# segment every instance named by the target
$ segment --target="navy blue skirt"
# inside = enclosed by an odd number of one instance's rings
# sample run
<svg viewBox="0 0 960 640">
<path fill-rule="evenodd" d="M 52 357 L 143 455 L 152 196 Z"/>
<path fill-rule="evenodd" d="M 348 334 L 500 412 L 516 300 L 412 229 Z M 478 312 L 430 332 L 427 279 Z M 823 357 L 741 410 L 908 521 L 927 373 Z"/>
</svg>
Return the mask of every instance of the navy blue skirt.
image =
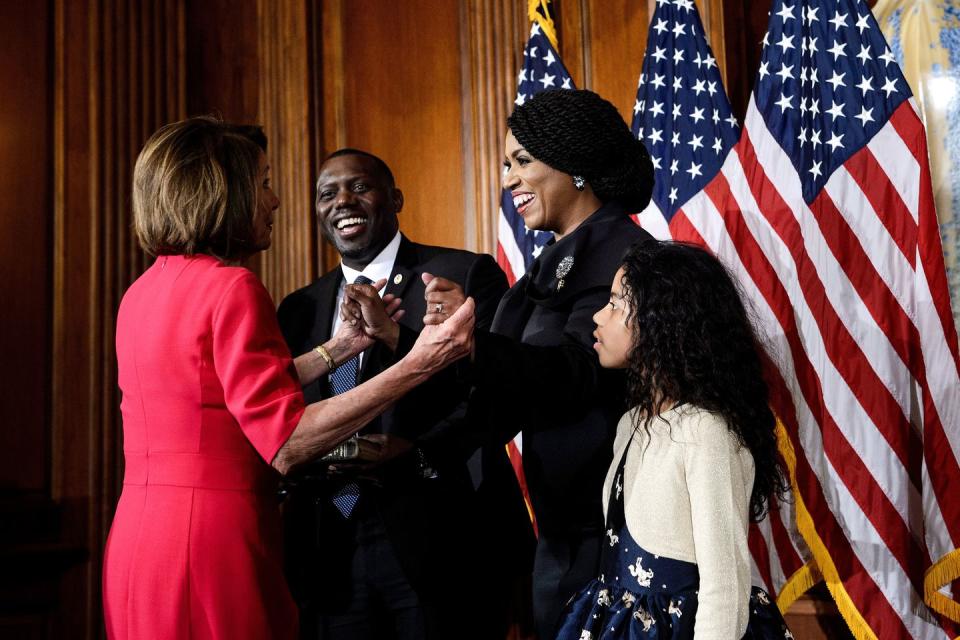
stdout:
<svg viewBox="0 0 960 640">
<path fill-rule="evenodd" d="M 556 640 L 688 640 L 693 638 L 697 607 L 697 590 L 699 578 L 696 564 L 649 554 L 635 543 L 624 528 L 614 539 L 619 538 L 615 555 L 620 556 L 617 568 L 605 563 L 605 573 L 589 583 L 570 600 L 561 619 Z M 745 639 L 788 639 L 792 637 L 777 606 L 762 588 L 753 587 L 750 597 L 750 614 Z"/>
</svg>

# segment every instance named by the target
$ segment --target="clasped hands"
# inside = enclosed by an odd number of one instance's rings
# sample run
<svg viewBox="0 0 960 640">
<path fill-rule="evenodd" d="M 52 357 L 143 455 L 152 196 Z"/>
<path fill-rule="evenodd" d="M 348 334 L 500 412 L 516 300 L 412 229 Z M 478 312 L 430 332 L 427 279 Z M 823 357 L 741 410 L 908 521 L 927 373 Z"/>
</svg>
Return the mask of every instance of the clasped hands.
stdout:
<svg viewBox="0 0 960 640">
<path fill-rule="evenodd" d="M 434 372 L 470 352 L 473 345 L 474 301 L 466 296 L 461 286 L 450 280 L 424 273 L 426 311 L 423 321 L 424 327 L 416 344 L 408 356 L 415 356 L 413 360 Z M 400 331 L 398 321 L 406 312 L 399 308 L 402 300 L 390 293 L 381 298 L 379 292 L 386 284 L 386 278 L 372 284 L 349 284 L 345 286 L 343 302 L 339 311 L 342 322 L 338 337 L 354 344 L 356 351 L 362 351 L 377 341 L 384 343 L 393 351 L 397 349 Z"/>
<path fill-rule="evenodd" d="M 387 279 L 381 279 L 372 284 L 347 284 L 344 289 L 344 297 L 339 311 L 342 322 L 338 336 L 355 343 L 357 352 L 362 351 L 371 346 L 376 341 L 386 344 L 392 351 L 396 350 L 399 338 L 399 326 L 396 322 L 405 314 L 404 310 L 398 308 L 403 300 L 391 294 L 386 294 L 381 298 L 379 292 L 386 285 Z"/>
<path fill-rule="evenodd" d="M 416 379 L 425 380 L 454 361 L 470 353 L 473 346 L 473 331 L 475 323 L 475 305 L 473 299 L 465 296 L 459 286 L 445 279 L 423 274 L 426 291 L 427 312 L 424 318 L 424 326 L 411 350 L 398 363 L 406 374 Z M 395 353 L 399 342 L 400 328 L 397 321 L 403 316 L 404 310 L 398 308 L 402 300 L 390 293 L 380 297 L 379 292 L 387 283 L 382 279 L 372 284 L 350 284 L 345 286 L 343 301 L 339 312 L 342 322 L 336 337 L 353 345 L 352 352 L 357 353 L 366 349 L 376 341 L 384 342 Z M 335 466 L 336 470 L 360 473 L 410 450 L 412 443 L 391 435 L 369 435 L 361 437 L 360 456 L 356 463 Z"/>
</svg>

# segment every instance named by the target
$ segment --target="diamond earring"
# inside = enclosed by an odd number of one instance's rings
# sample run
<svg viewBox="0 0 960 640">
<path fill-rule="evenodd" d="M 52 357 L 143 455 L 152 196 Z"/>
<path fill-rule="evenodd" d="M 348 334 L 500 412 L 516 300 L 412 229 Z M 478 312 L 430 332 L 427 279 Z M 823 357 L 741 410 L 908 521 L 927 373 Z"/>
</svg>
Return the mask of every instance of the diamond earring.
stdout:
<svg viewBox="0 0 960 640">
<path fill-rule="evenodd" d="M 573 175 L 572 177 L 575 188 L 579 191 L 583 191 L 585 185 L 585 181 L 583 177 L 579 175 Z"/>
</svg>

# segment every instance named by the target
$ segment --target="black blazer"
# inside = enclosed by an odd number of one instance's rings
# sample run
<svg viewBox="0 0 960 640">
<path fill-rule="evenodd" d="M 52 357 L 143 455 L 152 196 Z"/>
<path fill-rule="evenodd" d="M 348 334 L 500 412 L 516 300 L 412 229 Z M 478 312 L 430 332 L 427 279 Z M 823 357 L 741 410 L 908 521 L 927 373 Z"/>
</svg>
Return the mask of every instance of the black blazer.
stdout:
<svg viewBox="0 0 960 640">
<path fill-rule="evenodd" d="M 470 404 L 472 419 L 482 421 L 504 441 L 523 430 L 523 465 L 541 537 L 561 536 L 567 539 L 596 534 L 604 530 L 601 501 L 602 486 L 611 458 L 617 422 L 625 409 L 625 377 L 623 372 L 602 369 L 593 346 L 593 314 L 608 302 L 612 279 L 631 244 L 650 239 L 650 235 L 632 222 L 620 206 L 611 202 L 594 213 L 569 235 L 546 247 L 525 276 L 503 297 L 490 333 L 477 332 L 474 371 L 478 388 Z"/>
<path fill-rule="evenodd" d="M 427 463 L 437 471 L 437 478 L 424 478 L 414 451 L 383 466 L 378 473 L 379 486 L 364 486 L 361 500 L 373 500 L 409 580 L 422 594 L 434 586 L 449 590 L 451 573 L 469 547 L 473 488 L 466 464 L 466 453 L 459 447 L 446 448 L 442 437 L 431 438 Z M 294 487 L 285 507 L 286 545 L 291 586 L 301 605 L 338 602 L 350 569 L 345 563 L 354 540 L 354 521 L 345 520 L 329 503 L 328 496 L 343 483 L 326 480 L 323 466 L 315 463 L 304 472 L 313 478 Z M 386 292 L 402 297 L 400 354 L 410 347 L 423 326 L 426 305 L 421 274 L 427 272 L 453 280 L 477 301 L 477 327 L 488 328 L 507 285 L 505 276 L 490 256 L 414 243 L 403 236 Z M 469 384 L 453 365 L 420 386 L 362 429 L 362 433 L 391 433 L 414 441 L 429 432 L 442 434 L 444 419 L 456 413 L 468 396 Z M 292 293 L 281 302 L 278 312 L 280 327 L 294 357 L 306 352 L 330 338 L 343 271 L 337 267 L 310 285 Z M 396 361 L 398 356 L 379 343 L 364 353 L 359 381 L 367 381 Z M 324 377 L 303 389 L 308 403 L 331 396 L 328 378 Z"/>
</svg>

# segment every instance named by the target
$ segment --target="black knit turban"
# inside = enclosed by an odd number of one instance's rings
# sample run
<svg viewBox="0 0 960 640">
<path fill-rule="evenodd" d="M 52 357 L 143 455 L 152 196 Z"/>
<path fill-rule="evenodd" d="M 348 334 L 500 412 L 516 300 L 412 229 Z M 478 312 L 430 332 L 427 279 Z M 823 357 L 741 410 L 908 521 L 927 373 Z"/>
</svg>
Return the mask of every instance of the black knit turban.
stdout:
<svg viewBox="0 0 960 640">
<path fill-rule="evenodd" d="M 649 155 L 642 143 L 635 139 L 615 107 L 595 93 L 585 90 L 551 90 L 538 93 L 516 108 L 507 120 L 508 126 L 520 144 L 536 159 L 564 173 L 583 176 L 602 202 L 618 201 L 631 212 L 640 212 L 649 201 L 653 186 L 653 168 Z"/>
</svg>

